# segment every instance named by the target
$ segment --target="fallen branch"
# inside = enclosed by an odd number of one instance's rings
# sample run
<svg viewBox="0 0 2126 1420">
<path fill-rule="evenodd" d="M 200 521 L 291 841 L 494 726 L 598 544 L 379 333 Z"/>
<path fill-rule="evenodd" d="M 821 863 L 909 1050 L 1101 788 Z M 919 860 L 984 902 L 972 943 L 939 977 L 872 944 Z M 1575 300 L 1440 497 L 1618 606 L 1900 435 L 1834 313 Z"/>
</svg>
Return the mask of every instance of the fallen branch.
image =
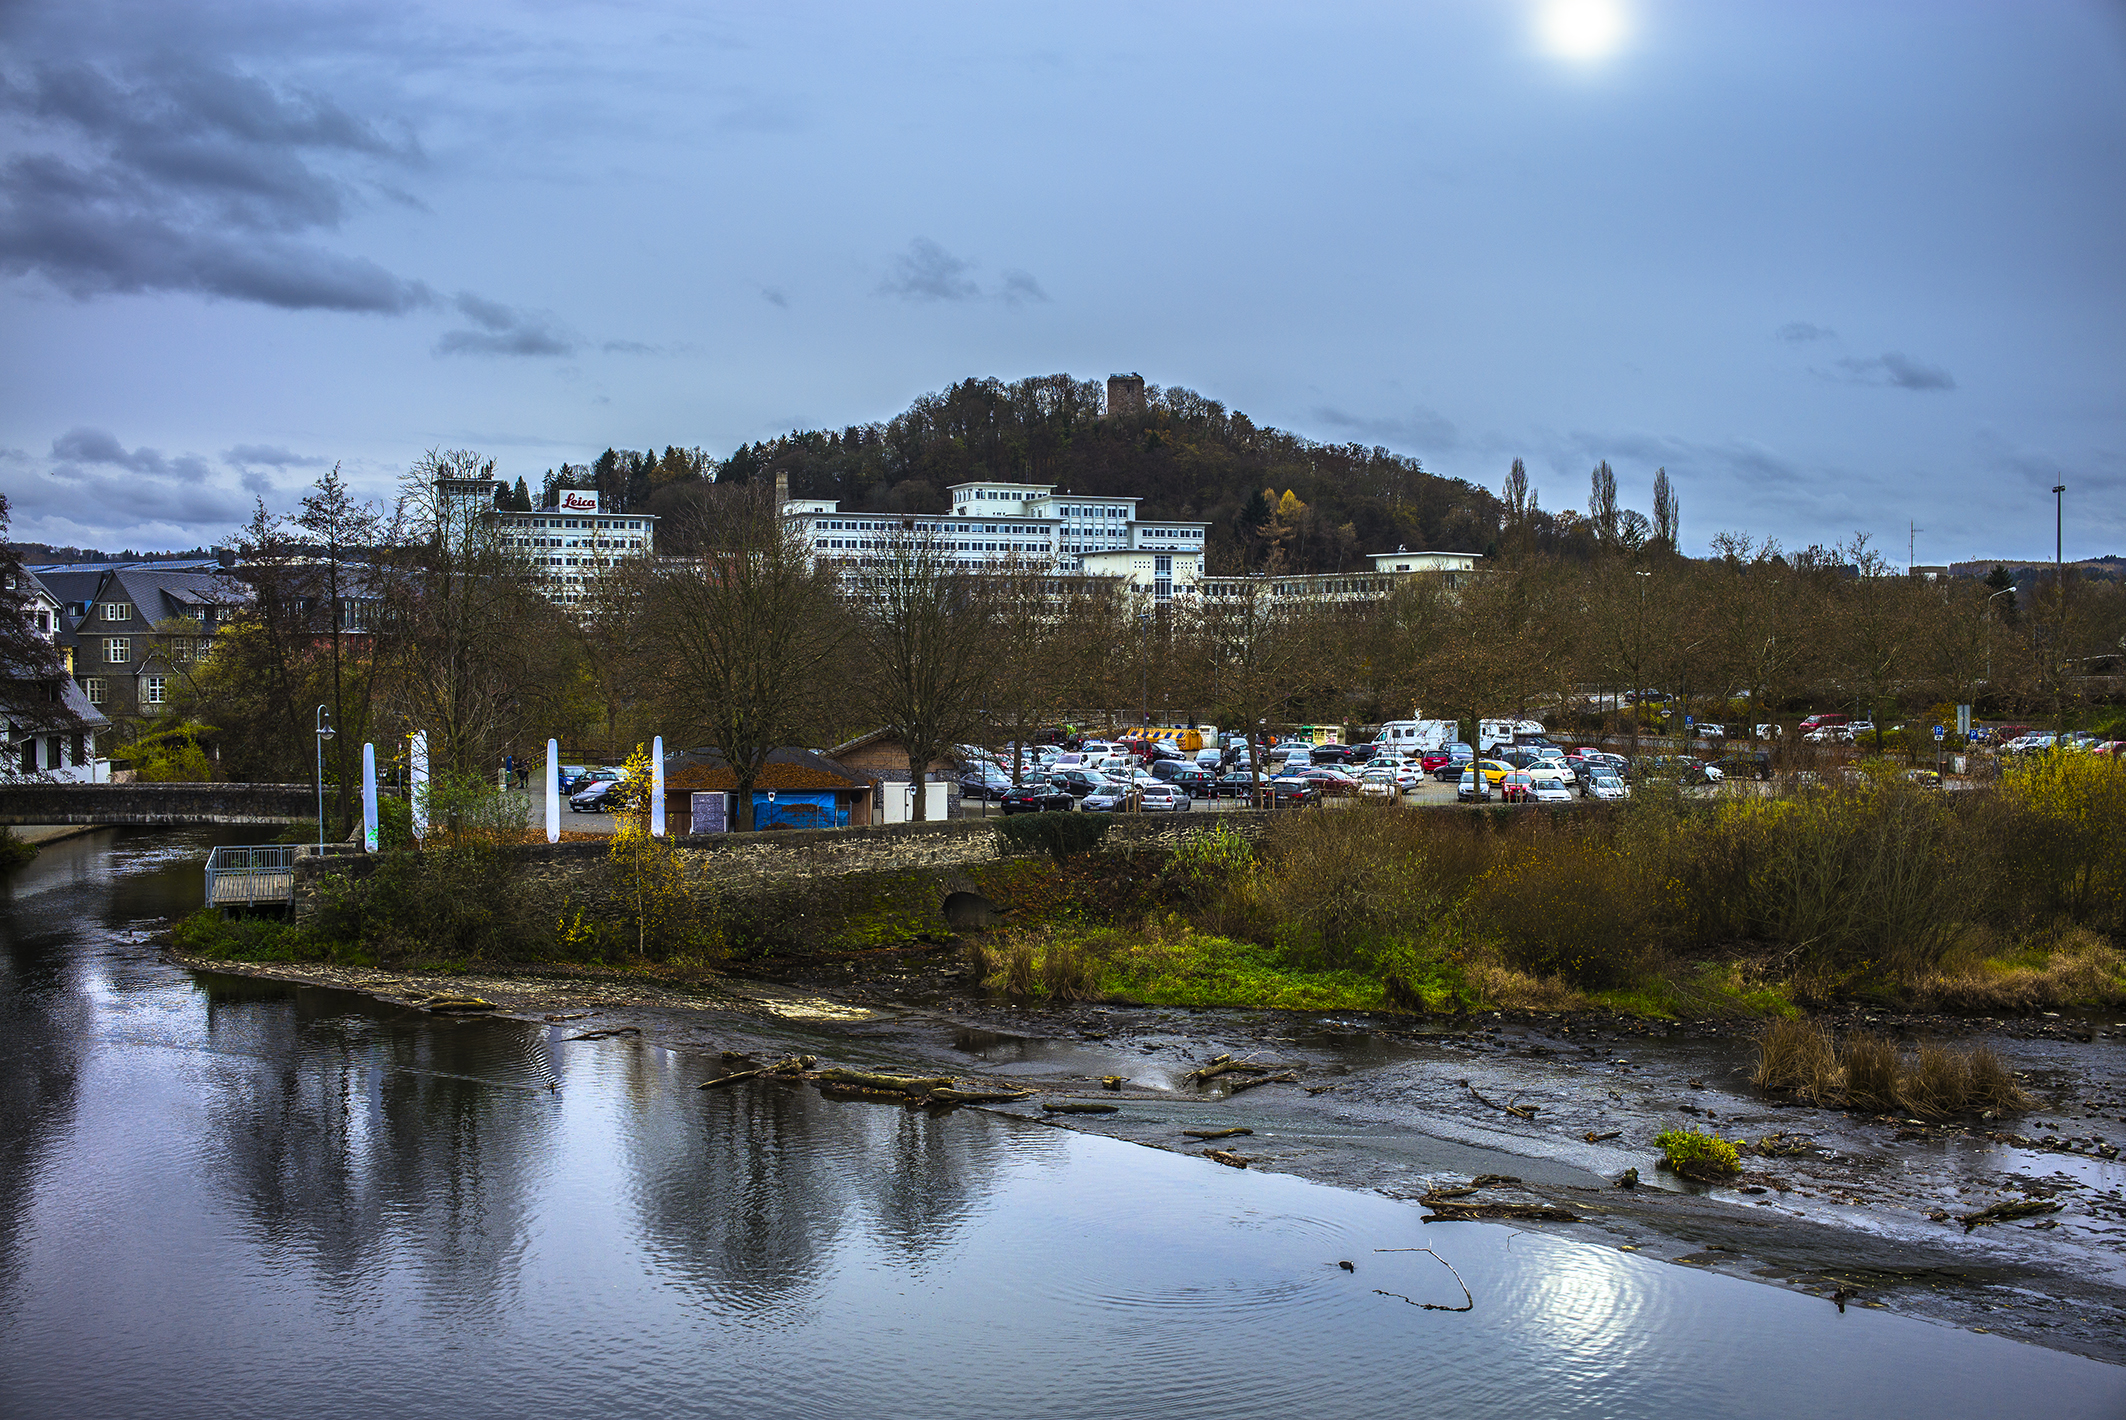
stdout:
<svg viewBox="0 0 2126 1420">
<path fill-rule="evenodd" d="M 1422 1222 L 1447 1221 L 1475 1221 L 1489 1219 L 1517 1219 L 1521 1220 L 1575 1222 L 1580 1220 L 1578 1216 L 1563 1209 L 1547 1205 L 1507 1203 L 1446 1203 L 1433 1205 L 1435 1211 L 1422 1217 Z"/>
<path fill-rule="evenodd" d="M 1250 1161 L 1244 1157 L 1226 1150 L 1211 1149 L 1203 1151 L 1204 1156 L 1223 1165 L 1239 1169 L 1246 1169 Z"/>
<path fill-rule="evenodd" d="M 1289 1073 L 1278 1075 L 1271 1075 L 1231 1082 L 1228 1086 L 1228 1096 L 1235 1095 L 1258 1086 L 1273 1083 L 1297 1083 L 1297 1077 Z"/>
<path fill-rule="evenodd" d="M 1306 1093 L 1311 1096 L 1317 1096 L 1324 1093 L 1335 1091 L 1341 1087 L 1333 1083 L 1315 1086 L 1306 1087 Z"/>
<path fill-rule="evenodd" d="M 1183 1077 L 1200 1085 L 1224 1074 L 1233 1072 L 1263 1074 L 1268 1073 L 1271 1067 L 1233 1060 L 1229 1055 L 1221 1055 Z"/>
<path fill-rule="evenodd" d="M 951 1089 L 932 1090 L 926 1098 L 933 1101 L 954 1104 L 975 1104 L 1008 1102 L 1026 1098 L 1035 1093 L 1031 1090 L 991 1092 Z"/>
<path fill-rule="evenodd" d="M 1537 1106 L 1517 1106 L 1513 1101 L 1517 1100 L 1521 1092 L 1517 1091 L 1506 1104 L 1501 1105 L 1485 1097 L 1472 1083 L 1466 1086 L 1474 1098 L 1485 1105 L 1525 1120 L 1533 1120 Z"/>
<path fill-rule="evenodd" d="M 432 1013 L 449 1014 L 466 1014 L 490 1012 L 498 1009 L 495 1004 L 474 996 L 440 996 L 425 1002 L 422 1008 Z"/>
<path fill-rule="evenodd" d="M 1071 1101 L 1046 1103 L 1042 1105 L 1043 1112 L 1066 1114 L 1109 1114 L 1118 1112 L 1119 1107 L 1111 1104 Z"/>
<path fill-rule="evenodd" d="M 556 1014 L 547 1014 L 543 1018 L 547 1023 L 558 1023 L 587 1017 L 592 1013 L 588 1011 L 579 1011 L 574 1013 Z"/>
<path fill-rule="evenodd" d="M 2025 1198 L 1997 1203 L 1979 1211 L 1957 1217 L 1968 1232 L 1981 1225 L 2057 1212 L 2062 1205 L 2055 1201 Z"/>
<path fill-rule="evenodd" d="M 620 1027 L 587 1032 L 566 1039 L 570 1042 L 597 1040 L 627 1034 L 641 1035 L 642 1031 L 639 1026 L 624 1026 Z"/>
<path fill-rule="evenodd" d="M 1591 1131 L 1585 1134 L 1585 1141 L 1591 1143 L 1601 1142 L 1620 1137 L 1622 1132 L 1614 1130 L 1599 1133 Z"/>
<path fill-rule="evenodd" d="M 1376 1294 L 1395 1297 L 1422 1309 L 1455 1312 L 1465 1312 L 1473 1310 L 1473 1296 L 1452 1265 L 1430 1248 L 1400 1248 L 1396 1249 L 1375 1249 L 1375 1253 L 1386 1252 L 1423 1252 L 1433 1256 L 1445 1266 L 1465 1293 L 1465 1305 L 1458 1308 L 1443 1304 L 1417 1303 L 1404 1295 L 1374 1288 Z M 1340 1264 L 1348 1270 L 1353 1270 L 1348 1263 Z"/>
<path fill-rule="evenodd" d="M 818 1083 L 846 1088 L 874 1090 L 910 1095 L 928 1095 L 938 1090 L 953 1089 L 954 1077 L 905 1077 L 864 1072 L 836 1067 L 818 1071 L 814 1077 Z"/>
<path fill-rule="evenodd" d="M 707 1089 L 730 1085 L 751 1079 L 766 1077 L 795 1079 L 816 1064 L 816 1056 L 805 1055 L 787 1057 L 773 1065 L 736 1072 L 701 1083 L 697 1088 Z"/>
<path fill-rule="evenodd" d="M 1181 1132 L 1186 1136 L 1206 1141 L 1238 1136 L 1248 1136 L 1252 1134 L 1252 1129 L 1245 1127 L 1233 1127 L 1213 1130 L 1195 1129 L 1186 1129 Z"/>
</svg>

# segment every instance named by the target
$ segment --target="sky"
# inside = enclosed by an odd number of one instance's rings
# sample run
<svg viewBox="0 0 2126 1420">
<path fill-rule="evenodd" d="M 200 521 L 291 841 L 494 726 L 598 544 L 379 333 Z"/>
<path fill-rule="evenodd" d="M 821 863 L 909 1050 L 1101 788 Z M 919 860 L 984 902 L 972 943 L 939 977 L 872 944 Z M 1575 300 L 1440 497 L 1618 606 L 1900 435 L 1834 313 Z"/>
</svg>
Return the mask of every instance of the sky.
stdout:
<svg viewBox="0 0 2126 1420">
<path fill-rule="evenodd" d="M 379 498 L 427 448 L 477 448 L 513 479 L 616 447 L 733 446 L 790 430 L 877 421 L 961 377 L 1140 372 L 1313 439 L 1382 445 L 1494 490 L 1522 456 L 1545 509 L 1583 508 L 1594 462 L 1613 465 L 1624 503 L 1646 510 L 1657 466 L 1678 486 L 1686 551 L 1727 530 L 1799 547 L 1867 534 L 1894 563 L 2051 556 L 2055 484 L 2065 483 L 2065 556 L 2126 553 L 2126 7 L 2116 1 L 1488 0 L 1435 4 L 882 4 L 226 3 L 0 2 L 0 475 L 19 539 L 136 549 L 213 545 L 264 501 L 282 512 L 330 465 Z"/>
</svg>

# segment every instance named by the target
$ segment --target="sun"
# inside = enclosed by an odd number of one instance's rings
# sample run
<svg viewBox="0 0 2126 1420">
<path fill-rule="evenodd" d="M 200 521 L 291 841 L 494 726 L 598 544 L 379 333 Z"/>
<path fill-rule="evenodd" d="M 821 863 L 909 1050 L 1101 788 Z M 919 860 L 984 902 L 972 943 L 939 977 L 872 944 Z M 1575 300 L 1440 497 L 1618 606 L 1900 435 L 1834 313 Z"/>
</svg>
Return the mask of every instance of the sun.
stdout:
<svg viewBox="0 0 2126 1420">
<path fill-rule="evenodd" d="M 1615 0 L 1543 0 L 1539 18 L 1539 27 L 1546 46 L 1561 57 L 1578 60 L 1593 60 L 1605 57 L 1616 49 L 1623 37 L 1626 26 L 1622 6 Z"/>
</svg>

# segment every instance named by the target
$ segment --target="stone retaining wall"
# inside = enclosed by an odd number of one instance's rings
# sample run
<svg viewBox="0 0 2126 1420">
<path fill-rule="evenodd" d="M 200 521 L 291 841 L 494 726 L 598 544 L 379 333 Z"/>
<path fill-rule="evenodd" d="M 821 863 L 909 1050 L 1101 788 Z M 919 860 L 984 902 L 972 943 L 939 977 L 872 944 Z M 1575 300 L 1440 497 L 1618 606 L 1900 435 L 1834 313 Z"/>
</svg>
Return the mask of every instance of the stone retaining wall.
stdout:
<svg viewBox="0 0 2126 1420">
<path fill-rule="evenodd" d="M 869 827 L 677 836 L 671 840 L 696 899 L 712 904 L 733 949 L 748 954 L 884 945 L 948 931 L 940 911 L 949 891 L 977 891 L 1009 906 L 1012 882 L 1047 865 L 1046 855 L 1015 850 L 995 829 L 995 820 L 954 820 Z M 593 918 L 611 909 L 610 841 L 527 845 L 500 850 L 516 864 L 515 889 L 541 917 L 580 909 Z M 1224 828 L 1252 840 L 1260 837 L 1271 815 L 1244 811 L 1213 815 L 1123 816 L 1114 819 L 1099 852 L 1176 846 L 1190 837 Z M 297 860 L 294 894 L 297 917 L 311 915 L 326 877 L 367 877 L 379 860 L 352 855 Z"/>
</svg>

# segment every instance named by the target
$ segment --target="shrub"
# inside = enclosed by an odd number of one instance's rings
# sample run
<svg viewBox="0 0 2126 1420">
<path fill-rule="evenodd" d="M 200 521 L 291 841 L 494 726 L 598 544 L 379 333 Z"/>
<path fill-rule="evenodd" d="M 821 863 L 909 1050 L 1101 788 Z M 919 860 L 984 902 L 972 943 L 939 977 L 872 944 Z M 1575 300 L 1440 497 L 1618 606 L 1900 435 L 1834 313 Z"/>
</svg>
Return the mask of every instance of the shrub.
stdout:
<svg viewBox="0 0 2126 1420">
<path fill-rule="evenodd" d="M 1339 968 L 1366 961 L 1394 936 L 1421 932 L 1447 905 L 1427 872 L 1428 825 L 1416 821 L 1426 818 L 1386 806 L 1360 805 L 1341 812 L 1296 814 L 1280 818 L 1273 826 L 1265 846 L 1266 871 L 1250 875 L 1245 889 L 1276 926 L 1275 940 L 1296 958 L 1317 957 L 1322 965 Z"/>
<path fill-rule="evenodd" d="M 9 827 L 0 824 L 0 868 L 16 867 L 28 863 L 38 855 L 38 847 L 15 836 Z"/>
<path fill-rule="evenodd" d="M 1094 968 L 1084 951 L 1075 943 L 1052 937 L 1040 955 L 1040 981 L 1050 1001 L 1072 1002 L 1090 999 L 1096 995 Z"/>
<path fill-rule="evenodd" d="M 1003 817 L 995 822 L 994 827 L 1006 845 L 1021 852 L 1046 851 L 1060 864 L 1071 854 L 1088 852 L 1100 844 L 1113 822 L 1108 816 L 1069 811 Z"/>
<path fill-rule="evenodd" d="M 1702 1182 L 1711 1182 L 1734 1176 L 1740 1169 L 1739 1151 L 1734 1143 L 1690 1128 L 1665 1130 L 1656 1136 L 1656 1144 L 1663 1152 L 1662 1166 L 1685 1178 Z"/>
</svg>

